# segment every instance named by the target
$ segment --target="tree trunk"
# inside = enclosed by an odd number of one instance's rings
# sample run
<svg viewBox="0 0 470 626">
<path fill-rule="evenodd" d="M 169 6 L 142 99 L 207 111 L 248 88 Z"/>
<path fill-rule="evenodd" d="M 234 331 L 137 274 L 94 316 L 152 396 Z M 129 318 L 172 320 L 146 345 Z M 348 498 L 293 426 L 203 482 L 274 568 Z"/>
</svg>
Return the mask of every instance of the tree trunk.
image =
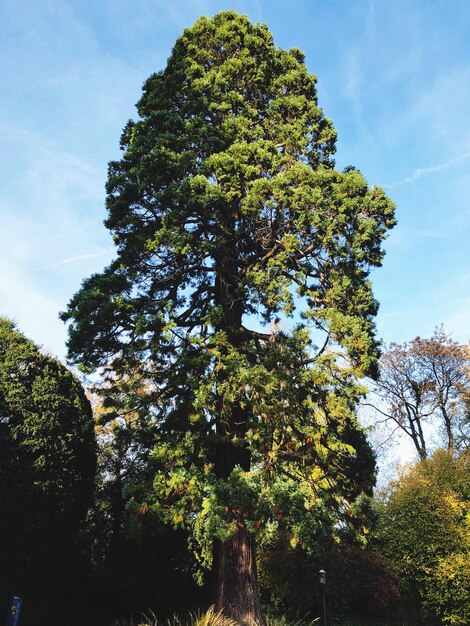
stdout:
<svg viewBox="0 0 470 626">
<path fill-rule="evenodd" d="M 455 445 L 454 436 L 452 426 L 452 421 L 446 409 L 445 402 L 441 401 L 440 403 L 440 407 L 444 422 L 445 429 L 447 437 L 447 452 L 451 455 L 453 454 Z"/>
<path fill-rule="evenodd" d="M 108 553 L 111 564 L 117 564 L 121 558 L 121 550 L 125 511 L 125 504 L 123 492 L 123 483 L 121 471 L 122 460 L 120 454 L 114 466 L 114 478 L 110 486 L 111 529 L 109 543 Z"/>
<path fill-rule="evenodd" d="M 403 427 L 399 421 L 397 423 L 406 433 L 410 435 L 412 439 L 419 456 L 420 460 L 427 460 L 427 454 L 426 443 L 421 423 L 421 417 L 419 409 L 419 402 L 417 402 L 416 407 L 406 409 L 409 427 L 409 430 Z"/>
<path fill-rule="evenodd" d="M 242 626 L 264 626 L 265 621 L 261 613 L 260 601 L 257 580 L 255 553 L 255 539 L 244 526 L 240 526 L 233 536 L 226 542 L 216 541 L 214 547 L 214 583 L 215 607 L 216 611 L 222 610 L 225 615 L 231 618 Z"/>
<path fill-rule="evenodd" d="M 242 515 L 237 521 L 237 531 L 226 541 L 214 540 L 212 579 L 214 604 L 216 609 L 242 626 L 265 626 L 265 621 L 261 613 L 261 606 L 257 582 L 255 543 L 254 536 L 247 531 Z M 221 228 L 220 238 L 223 242 L 228 233 L 233 233 L 233 237 L 228 239 L 219 249 L 216 260 L 217 272 L 215 282 L 215 302 L 223 309 L 223 321 L 218 329 L 225 332 L 231 344 L 238 350 L 242 349 L 243 340 L 240 331 L 244 309 L 239 290 L 239 270 L 234 243 L 236 237 L 234 215 L 236 211 L 225 211 L 220 214 Z M 216 418 L 216 431 L 218 436 L 215 458 L 215 471 L 217 478 L 227 479 L 235 467 L 240 466 L 245 472 L 250 470 L 250 451 L 245 443 L 233 444 L 233 438 L 243 442 L 246 436 L 248 415 L 236 402 L 231 405 L 229 419 L 222 420 L 222 408 L 225 400 L 220 396 L 219 414 Z M 223 372 L 218 380 L 222 383 L 225 375 Z"/>
<path fill-rule="evenodd" d="M 213 586 L 213 601 L 216 611 L 222 610 L 224 615 L 234 620 L 242 626 L 265 626 L 265 621 L 261 612 L 261 606 L 257 581 L 255 539 L 253 535 L 247 530 L 241 518 L 234 534 L 225 542 L 218 540 L 214 541 L 212 578 Z M 250 471 L 250 453 L 246 446 L 236 446 L 230 440 L 230 436 L 236 435 L 240 436 L 246 428 L 246 417 L 243 410 L 236 404 L 232 409 L 231 423 L 229 429 L 229 433 L 225 433 L 217 444 L 215 469 L 217 477 L 226 479 L 237 465 L 245 471 Z M 219 423 L 219 433 L 224 430 Z"/>
</svg>

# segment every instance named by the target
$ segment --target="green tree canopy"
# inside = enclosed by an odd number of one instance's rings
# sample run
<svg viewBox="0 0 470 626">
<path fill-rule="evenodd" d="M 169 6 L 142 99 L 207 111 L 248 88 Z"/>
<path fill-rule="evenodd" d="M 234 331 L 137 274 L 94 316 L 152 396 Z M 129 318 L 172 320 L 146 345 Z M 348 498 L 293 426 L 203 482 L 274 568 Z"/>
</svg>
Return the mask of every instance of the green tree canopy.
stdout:
<svg viewBox="0 0 470 626">
<path fill-rule="evenodd" d="M 67 578 L 71 576 L 75 545 L 80 525 L 91 502 L 96 461 L 94 432 L 90 405 L 79 382 L 66 367 L 56 360 L 42 353 L 39 348 L 21 334 L 8 319 L 0 318 L 0 533 L 1 537 L 0 558 L 2 564 L 0 582 L 2 593 L 26 595 L 24 621 L 36 624 L 56 623 L 57 615 L 55 611 L 60 606 L 60 596 Z M 55 600 L 51 606 L 50 594 L 54 588 Z"/>
<path fill-rule="evenodd" d="M 430 459 L 419 462 L 389 488 L 379 509 L 379 545 L 382 553 L 391 567 L 399 576 L 402 590 L 411 601 L 419 599 L 427 610 L 438 615 L 445 624 L 464 626 L 470 622 L 470 456 L 468 449 L 455 458 L 443 450 L 437 450 Z"/>
<path fill-rule="evenodd" d="M 62 317 L 70 322 L 69 357 L 90 369 L 101 368 L 110 383 L 125 373 L 148 389 L 144 397 L 129 389 L 128 401 L 148 412 L 158 423 L 158 439 L 153 456 L 155 474 L 151 504 L 172 523 L 190 525 L 201 542 L 214 538 L 213 569 L 216 606 L 243 624 L 261 623 L 254 565 L 254 536 L 284 526 L 294 542 L 308 543 L 320 528 L 333 528 L 332 517 L 346 516 L 355 498 L 372 487 L 373 458 L 353 415 L 359 393 L 354 377 L 374 371 L 377 354 L 373 318 L 378 308 L 368 278 L 370 268 L 381 265 L 381 243 L 394 223 L 394 206 L 379 187 L 370 187 L 357 169 L 334 170 L 335 130 L 317 104 L 315 77 L 309 74 L 301 51 L 275 48 L 269 29 L 231 11 L 199 20 L 177 40 L 165 69 L 148 78 L 138 105 L 139 120 L 127 123 L 121 139 L 122 159 L 110 163 L 107 190 L 108 226 L 117 247 L 117 257 L 105 271 L 86 280 Z"/>
</svg>

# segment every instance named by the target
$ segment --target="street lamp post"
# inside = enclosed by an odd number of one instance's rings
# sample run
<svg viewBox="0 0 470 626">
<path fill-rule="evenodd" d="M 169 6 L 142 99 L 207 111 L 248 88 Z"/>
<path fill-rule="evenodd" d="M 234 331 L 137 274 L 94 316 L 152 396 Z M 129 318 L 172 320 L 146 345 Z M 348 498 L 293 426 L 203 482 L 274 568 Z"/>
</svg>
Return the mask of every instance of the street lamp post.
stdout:
<svg viewBox="0 0 470 626">
<path fill-rule="evenodd" d="M 326 573 L 323 569 L 319 571 L 319 580 L 322 590 L 323 611 L 324 625 L 325 626 L 327 626 L 326 603 Z"/>
</svg>

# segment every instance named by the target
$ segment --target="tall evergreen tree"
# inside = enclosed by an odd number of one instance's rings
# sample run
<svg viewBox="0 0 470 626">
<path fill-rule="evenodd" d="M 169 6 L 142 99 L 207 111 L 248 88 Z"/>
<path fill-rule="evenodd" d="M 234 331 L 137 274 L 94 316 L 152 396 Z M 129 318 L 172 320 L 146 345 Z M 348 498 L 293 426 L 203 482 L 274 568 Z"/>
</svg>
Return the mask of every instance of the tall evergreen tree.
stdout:
<svg viewBox="0 0 470 626">
<path fill-rule="evenodd" d="M 293 541 L 306 543 L 322 526 L 333 530 L 332 514 L 351 512 L 350 503 L 371 487 L 373 459 L 353 416 L 360 391 L 354 380 L 374 370 L 377 353 L 373 320 L 377 308 L 368 279 L 369 270 L 382 262 L 381 242 L 394 222 L 394 206 L 379 187 L 370 188 L 357 169 L 334 170 L 335 130 L 317 104 L 315 77 L 308 73 L 301 51 L 277 49 L 267 28 L 231 11 L 200 19 L 177 40 L 165 69 L 149 77 L 138 105 L 139 120 L 127 123 L 121 139 L 123 158 L 109 165 L 106 226 L 112 231 L 118 256 L 105 271 L 86 280 L 62 317 L 70 322 L 69 357 L 91 369 L 102 368 L 110 384 L 125 374 L 145 387 L 145 395 L 130 387 L 127 401 L 148 411 L 157 422 L 158 439 L 153 456 L 155 481 L 148 503 L 173 524 L 190 526 L 202 545 L 211 545 L 215 605 L 242 624 L 262 624 L 255 570 L 255 536 L 284 526 Z"/>
</svg>

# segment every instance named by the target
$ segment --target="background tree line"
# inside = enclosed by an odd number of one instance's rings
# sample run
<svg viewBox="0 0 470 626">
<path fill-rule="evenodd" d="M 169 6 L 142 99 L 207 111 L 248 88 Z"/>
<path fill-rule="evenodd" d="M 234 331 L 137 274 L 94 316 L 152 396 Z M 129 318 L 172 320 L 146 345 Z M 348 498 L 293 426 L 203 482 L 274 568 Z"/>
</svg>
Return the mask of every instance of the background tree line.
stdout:
<svg viewBox="0 0 470 626">
<path fill-rule="evenodd" d="M 148 499 L 153 489 L 155 465 L 151 458 L 156 426 L 130 404 L 126 389 L 133 381 L 123 379 L 118 405 L 106 406 L 95 394 L 91 396 L 94 416 L 79 382 L 61 364 L 43 353 L 3 318 L 0 325 L 1 362 L 0 379 L 2 422 L 1 490 L 2 518 L 2 602 L 5 609 L 13 593 L 25 595 L 24 623 L 71 623 L 110 624 L 116 619 L 138 615 L 152 607 L 161 619 L 210 605 L 210 588 L 207 576 L 203 578 L 199 551 L 188 530 L 170 526 Z M 410 466 L 372 498 L 357 502 L 354 523 L 347 525 L 337 517 L 335 534 L 328 525 L 312 536 L 310 545 L 294 545 L 287 529 L 279 529 L 260 544 L 258 566 L 263 605 L 278 614 L 314 618 L 322 613 L 318 569 L 328 568 L 328 611 L 339 619 L 341 615 L 362 624 L 468 624 L 469 614 L 469 505 L 470 464 L 468 446 L 462 444 L 458 450 L 428 446 L 429 456 Z M 468 378 L 454 375 L 464 399 L 469 390 Z M 433 347 L 439 337 L 444 351 L 450 340 L 439 331 L 431 338 Z M 381 359 L 388 364 L 387 352 Z M 434 419 L 443 418 L 438 410 Z"/>
</svg>

